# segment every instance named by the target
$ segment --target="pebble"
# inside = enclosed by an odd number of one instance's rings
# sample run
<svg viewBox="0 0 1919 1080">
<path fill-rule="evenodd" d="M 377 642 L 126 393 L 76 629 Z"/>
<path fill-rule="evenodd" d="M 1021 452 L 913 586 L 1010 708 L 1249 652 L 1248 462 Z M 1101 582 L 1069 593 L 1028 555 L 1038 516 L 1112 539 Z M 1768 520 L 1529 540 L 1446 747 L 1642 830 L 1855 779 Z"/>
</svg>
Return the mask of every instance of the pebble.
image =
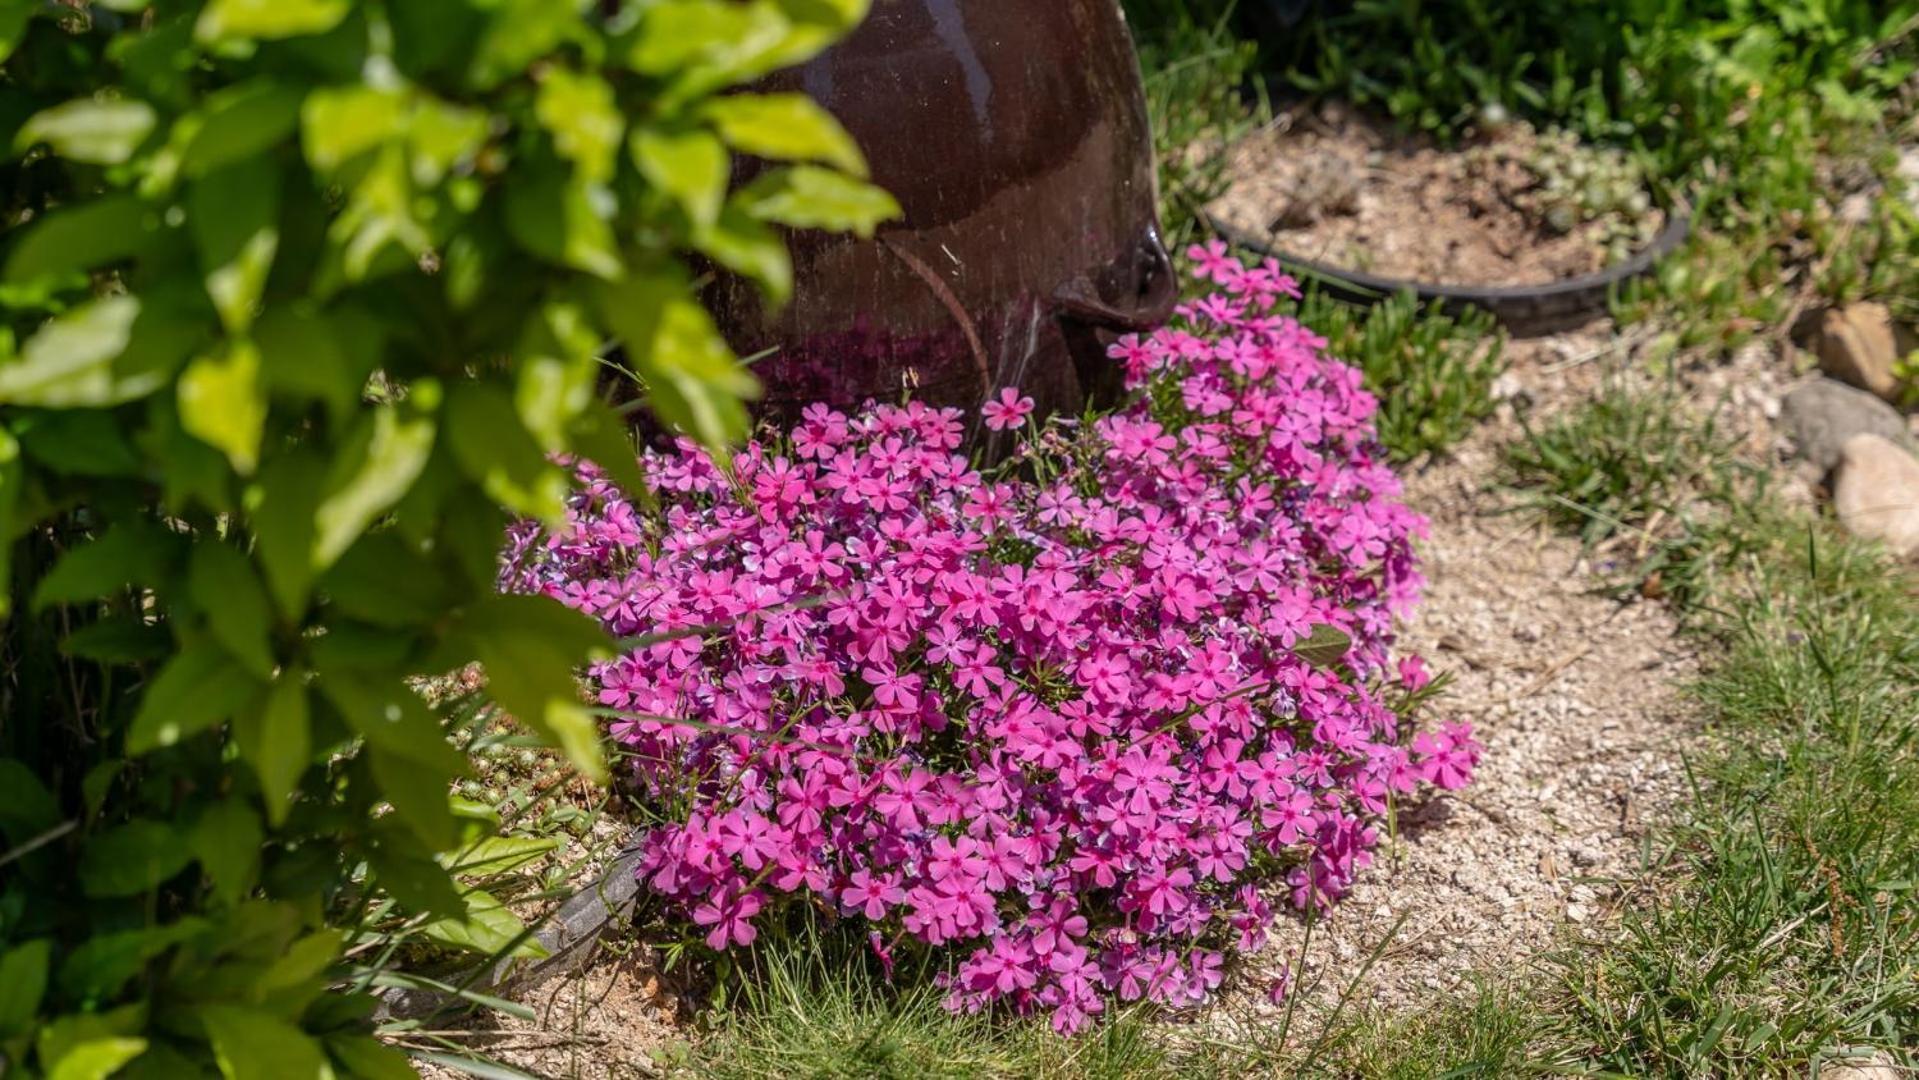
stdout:
<svg viewBox="0 0 1919 1080">
<path fill-rule="evenodd" d="M 1870 434 L 1897 441 L 1909 439 L 1906 422 L 1895 409 L 1871 395 L 1828 378 L 1815 377 L 1786 393 L 1781 406 L 1781 423 L 1800 456 L 1825 473 L 1835 468 L 1843 457 L 1845 444 L 1855 435 Z"/>
<path fill-rule="evenodd" d="M 1817 348 L 1821 369 L 1829 376 L 1869 392 L 1886 401 L 1897 401 L 1902 384 L 1894 371 L 1894 364 L 1913 348 L 1912 335 L 1895 324 L 1890 311 L 1883 303 L 1861 302 L 1827 310 L 1820 321 Z"/>
<path fill-rule="evenodd" d="M 1835 478 L 1834 505 L 1839 518 L 1849 531 L 1863 538 L 1882 541 L 1892 551 L 1903 558 L 1919 555 L 1919 460 L 1898 444 L 1874 434 L 1853 436 L 1845 445 L 1844 453 Z"/>
</svg>

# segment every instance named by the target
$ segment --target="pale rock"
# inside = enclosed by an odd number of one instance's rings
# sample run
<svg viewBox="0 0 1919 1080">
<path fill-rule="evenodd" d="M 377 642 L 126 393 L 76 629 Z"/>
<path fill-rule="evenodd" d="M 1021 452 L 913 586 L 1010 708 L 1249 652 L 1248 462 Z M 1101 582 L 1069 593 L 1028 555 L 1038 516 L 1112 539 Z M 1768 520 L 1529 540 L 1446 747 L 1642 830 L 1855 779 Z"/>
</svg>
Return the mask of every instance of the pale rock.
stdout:
<svg viewBox="0 0 1919 1080">
<path fill-rule="evenodd" d="M 1902 1080 L 1911 1075 L 1900 1067 L 1895 1059 L 1884 1051 L 1875 1051 L 1868 1056 L 1851 1058 L 1823 1064 L 1816 1074 L 1823 1080 Z"/>
<path fill-rule="evenodd" d="M 1919 556 L 1919 460 L 1898 444 L 1876 435 L 1858 435 L 1846 442 L 1834 485 L 1834 508 L 1841 522 L 1856 536 L 1880 541 L 1901 557 Z"/>
<path fill-rule="evenodd" d="M 1833 378 L 1867 391 L 1886 401 L 1897 401 L 1902 387 L 1893 369 L 1895 363 L 1914 347 L 1911 336 L 1896 325 L 1887 306 L 1874 302 L 1862 302 L 1826 310 L 1820 322 L 1817 350 L 1822 370 Z"/>
<path fill-rule="evenodd" d="M 1817 469 L 1821 476 L 1835 468 L 1841 460 L 1846 443 L 1856 435 L 1869 434 L 1896 441 L 1910 439 L 1905 421 L 1895 409 L 1872 395 L 1827 378 L 1815 377 L 1791 389 L 1782 400 L 1780 422 L 1799 455 Z"/>
</svg>

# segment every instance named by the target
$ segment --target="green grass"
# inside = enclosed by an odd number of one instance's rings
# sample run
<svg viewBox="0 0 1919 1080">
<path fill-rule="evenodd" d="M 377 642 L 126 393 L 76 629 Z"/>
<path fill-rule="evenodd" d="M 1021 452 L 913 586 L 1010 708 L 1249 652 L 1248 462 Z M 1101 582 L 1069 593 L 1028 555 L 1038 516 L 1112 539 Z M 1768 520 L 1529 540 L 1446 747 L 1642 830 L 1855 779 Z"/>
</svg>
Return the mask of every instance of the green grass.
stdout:
<svg viewBox="0 0 1919 1080">
<path fill-rule="evenodd" d="M 751 956 L 752 969 L 738 973 L 734 999 L 707 1020 L 705 1032 L 671 1054 L 664 1063 L 672 1074 L 726 1080 L 917 1080 L 921 1078 L 1046 1077 L 1125 1080 L 1164 1072 L 1167 1057 L 1153 1044 L 1141 1016 L 1126 1012 L 1077 1039 L 1060 1039 L 1040 1021 L 1010 1023 L 990 1016 L 950 1014 L 928 971 L 902 972 L 897 983 L 888 982 L 875 970 L 865 946 L 847 932 L 814 930 L 765 942 Z"/>
<path fill-rule="evenodd" d="M 1704 480 L 1721 476 L 1730 457 L 1731 440 L 1719 434 L 1712 415 L 1693 416 L 1674 387 L 1661 391 L 1636 390 L 1611 377 L 1597 396 L 1538 426 L 1527 421 L 1525 436 L 1506 448 L 1505 463 L 1509 479 L 1547 518 L 1593 545 L 1622 534 L 1644 534 L 1662 518 L 1682 514 Z"/>
<path fill-rule="evenodd" d="M 1690 763 L 1696 789 L 1684 818 L 1668 827 L 1652 852 L 1640 902 L 1626 910 L 1612 940 L 1581 942 L 1539 962 L 1540 971 L 1521 986 L 1448 1001 L 1412 1020 L 1373 1019 L 1341 1040 L 1341 1058 L 1365 1075 L 1519 1075 L 1570 1067 L 1628 1075 L 1796 1075 L 1878 1049 L 1909 1068 L 1919 1032 L 1919 764 L 1919 613 L 1911 579 L 1875 553 L 1791 516 L 1760 509 L 1745 518 L 1755 552 L 1739 585 L 1718 598 L 1729 651 L 1694 690 L 1710 720 L 1707 749 Z"/>
<path fill-rule="evenodd" d="M 1223 151 L 1267 117 L 1267 109 L 1250 80 L 1257 57 L 1257 45 L 1236 35 L 1230 17 L 1230 4 L 1191 5 L 1183 0 L 1128 0 L 1124 5 L 1138 50 L 1158 158 L 1162 230 L 1170 250 L 1177 252 L 1209 233 L 1199 218 L 1200 208 L 1225 190 Z"/>
</svg>

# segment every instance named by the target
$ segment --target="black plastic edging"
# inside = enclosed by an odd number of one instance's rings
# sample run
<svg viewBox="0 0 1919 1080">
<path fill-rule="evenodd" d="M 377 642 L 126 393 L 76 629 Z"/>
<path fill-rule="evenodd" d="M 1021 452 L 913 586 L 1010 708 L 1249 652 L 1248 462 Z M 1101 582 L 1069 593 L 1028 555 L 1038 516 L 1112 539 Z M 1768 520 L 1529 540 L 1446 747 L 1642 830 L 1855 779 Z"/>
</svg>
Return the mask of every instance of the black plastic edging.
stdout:
<svg viewBox="0 0 1919 1080">
<path fill-rule="evenodd" d="M 1644 274 L 1687 239 L 1691 225 L 1690 211 L 1682 207 L 1671 210 L 1668 222 L 1651 243 L 1628 258 L 1595 273 L 1538 285 L 1512 286 L 1450 285 L 1379 276 L 1298 257 L 1203 211 L 1202 218 L 1228 244 L 1277 259 L 1286 269 L 1319 282 L 1325 293 L 1353 302 L 1371 304 L 1410 289 L 1422 302 L 1436 301 L 1453 314 L 1468 306 L 1482 308 L 1511 328 L 1530 329 L 1574 322 L 1604 311 L 1613 286 Z"/>
</svg>

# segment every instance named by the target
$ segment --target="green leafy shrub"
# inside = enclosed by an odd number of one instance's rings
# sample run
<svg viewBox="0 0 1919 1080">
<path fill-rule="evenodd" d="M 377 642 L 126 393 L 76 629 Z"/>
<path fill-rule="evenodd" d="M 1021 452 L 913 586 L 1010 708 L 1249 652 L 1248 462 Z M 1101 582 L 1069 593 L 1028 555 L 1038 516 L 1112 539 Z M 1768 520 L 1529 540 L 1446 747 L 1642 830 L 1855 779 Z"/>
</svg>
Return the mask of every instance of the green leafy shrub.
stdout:
<svg viewBox="0 0 1919 1080">
<path fill-rule="evenodd" d="M 615 346 L 659 417 L 716 445 L 742 433 L 752 382 L 697 301 L 685 251 L 755 280 L 774 303 L 791 290 L 782 226 L 868 230 L 897 207 L 863 180 L 863 157 L 836 122 L 801 95 L 720 92 L 811 56 L 863 17 L 865 0 L 392 0 L 117 0 L 55 4 L 0 0 L 0 207 L 0 604 L 9 608 L 0 659 L 0 1067 L 64 1078 L 127 1075 L 406 1075 L 405 1061 L 367 1036 L 366 995 L 332 992 L 349 972 L 369 983 L 367 949 L 342 960 L 343 932 L 374 909 L 483 951 L 525 943 L 512 916 L 460 874 L 494 824 L 449 793 L 467 763 L 420 681 L 480 660 L 492 699 L 592 774 L 600 770 L 594 723 L 576 697 L 575 665 L 611 645 L 592 623 L 545 599 L 494 595 L 496 549 L 509 514 L 559 518 L 570 480 L 550 456 L 579 453 L 640 484 L 624 422 L 598 391 Z M 734 153 L 774 163 L 732 191 Z"/>
</svg>

